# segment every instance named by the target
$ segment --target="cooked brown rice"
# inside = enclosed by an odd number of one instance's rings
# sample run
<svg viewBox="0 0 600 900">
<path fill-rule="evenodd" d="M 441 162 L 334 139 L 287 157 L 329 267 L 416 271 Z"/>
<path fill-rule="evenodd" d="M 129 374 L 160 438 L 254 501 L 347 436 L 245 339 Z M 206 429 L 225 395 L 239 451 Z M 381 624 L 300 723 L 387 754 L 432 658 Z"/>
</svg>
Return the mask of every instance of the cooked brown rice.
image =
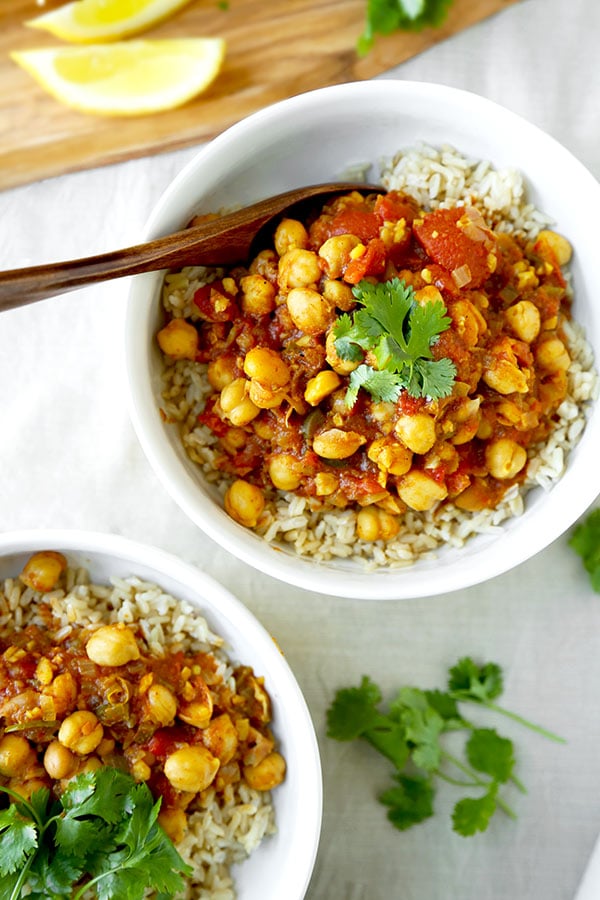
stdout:
<svg viewBox="0 0 600 900">
<path fill-rule="evenodd" d="M 574 321 L 564 326 L 572 361 L 568 374 L 568 393 L 557 413 L 556 425 L 548 441 L 531 449 L 526 481 L 511 488 L 494 509 L 473 513 L 462 511 L 449 502 L 428 512 L 407 511 L 401 532 L 394 540 L 369 542 L 356 538 L 356 514 L 352 509 L 336 510 L 313 504 L 309 498 L 273 490 L 267 497 L 266 509 L 256 530 L 269 542 L 320 562 L 335 559 L 359 560 L 369 568 L 407 566 L 419 558 L 430 556 L 443 545 L 462 546 L 472 535 L 497 532 L 506 519 L 523 514 L 526 494 L 536 486 L 548 491 L 564 472 L 569 455 L 584 429 L 588 407 L 597 394 L 597 381 L 592 351 L 580 326 Z M 410 193 L 425 209 L 476 203 L 490 226 L 531 239 L 552 221 L 527 200 L 523 176 L 513 168 L 495 169 L 489 162 L 466 158 L 449 145 L 438 148 L 422 144 L 383 162 L 380 179 L 386 188 Z M 166 361 L 161 407 L 168 421 L 178 428 L 186 451 L 221 500 L 230 482 L 214 465 L 216 437 L 196 420 L 212 390 L 205 377 L 206 366 L 188 360 Z M 197 288 L 223 275 L 221 270 L 190 267 L 166 276 L 163 293 L 164 308 L 174 317 L 198 318 L 192 299 Z"/>
<path fill-rule="evenodd" d="M 15 576 L 0 583 L 0 631 L 20 629 L 32 623 L 47 628 L 47 619 L 38 614 L 38 604 L 50 605 L 56 624 L 53 636 L 57 642 L 66 637 L 74 625 L 83 626 L 99 622 L 108 623 L 121 622 L 138 624 L 149 653 L 160 657 L 166 649 L 210 653 L 220 662 L 220 672 L 234 691 L 234 678 L 231 662 L 224 648 L 224 640 L 210 629 L 208 623 L 189 603 L 178 600 L 155 584 L 143 581 L 136 577 L 112 578 L 110 585 L 92 584 L 85 569 L 67 569 L 65 589 L 40 594 L 25 586 Z M 178 847 L 180 854 L 194 869 L 184 894 L 177 896 L 186 900 L 233 900 L 237 894 L 229 867 L 246 859 L 264 837 L 275 832 L 275 816 L 270 794 L 250 789 L 246 784 L 227 785 L 224 804 L 216 801 L 214 790 L 208 789 L 202 808 L 189 814 L 189 831 Z"/>
</svg>

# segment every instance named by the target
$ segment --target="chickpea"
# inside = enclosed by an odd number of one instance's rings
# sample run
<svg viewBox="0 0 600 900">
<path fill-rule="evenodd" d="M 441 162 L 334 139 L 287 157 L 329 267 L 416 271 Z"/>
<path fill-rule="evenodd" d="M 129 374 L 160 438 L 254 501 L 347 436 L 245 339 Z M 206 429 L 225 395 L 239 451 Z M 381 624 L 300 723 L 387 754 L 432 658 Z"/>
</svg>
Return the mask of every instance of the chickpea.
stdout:
<svg viewBox="0 0 600 900">
<path fill-rule="evenodd" d="M 345 268 L 349 263 L 351 258 L 350 254 L 353 249 L 360 244 L 360 239 L 356 236 L 352 234 L 342 234 L 333 236 L 326 240 L 319 249 L 318 254 L 324 261 L 325 265 L 325 271 L 329 277 L 333 279 L 340 278 Z"/>
<path fill-rule="evenodd" d="M 256 765 L 252 766 L 245 766 L 243 771 L 244 777 L 247 783 L 252 789 L 260 791 L 268 791 L 276 787 L 284 780 L 286 768 L 285 760 L 278 752 L 273 751 L 266 758 Z"/>
<path fill-rule="evenodd" d="M 32 778 L 25 780 L 11 779 L 9 786 L 12 791 L 20 796 L 24 800 L 29 801 L 35 792 L 48 787 L 47 783 L 40 778 Z"/>
<path fill-rule="evenodd" d="M 273 284 L 277 284 L 279 259 L 274 250 L 266 249 L 259 252 L 248 268 L 251 274 L 258 274 L 266 279 Z"/>
<path fill-rule="evenodd" d="M 197 728 L 205 728 L 210 722 L 213 710 L 213 702 L 207 687 L 202 695 L 180 705 L 177 715 L 184 722 Z"/>
<path fill-rule="evenodd" d="M 255 527 L 264 509 L 265 502 L 261 489 L 239 478 L 230 486 L 225 495 L 224 503 L 226 511 L 234 520 L 243 525 L 251 528 Z"/>
<path fill-rule="evenodd" d="M 357 534 L 360 539 L 366 541 L 387 540 L 396 536 L 399 531 L 399 523 L 396 517 L 379 508 L 369 506 L 360 510 L 357 515 Z"/>
<path fill-rule="evenodd" d="M 332 370 L 323 370 L 313 377 L 308 380 L 304 394 L 304 398 L 311 406 L 316 406 L 337 388 L 341 383 L 341 379 L 339 375 Z"/>
<path fill-rule="evenodd" d="M 567 371 L 571 362 L 570 356 L 563 342 L 557 337 L 551 337 L 539 344 L 536 353 L 536 360 L 539 366 L 546 371 L 552 373 L 563 371 Z"/>
<path fill-rule="evenodd" d="M 199 337 L 197 330 L 193 325 L 182 318 L 174 318 L 163 328 L 157 333 L 157 341 L 162 352 L 173 359 L 195 359 L 198 351 Z"/>
<path fill-rule="evenodd" d="M 184 810 L 180 808 L 170 807 L 161 807 L 158 816 L 158 823 L 163 830 L 173 843 L 178 844 L 183 840 L 187 830 L 187 816 Z"/>
<path fill-rule="evenodd" d="M 219 759 L 221 765 L 227 764 L 234 756 L 238 746 L 238 733 L 229 715 L 225 713 L 215 718 L 203 731 L 202 738 L 204 744 L 213 755 Z"/>
<path fill-rule="evenodd" d="M 264 277 L 258 274 L 251 274 L 243 277 L 240 281 L 240 286 L 242 291 L 241 304 L 243 312 L 250 315 L 267 315 L 275 309 L 277 292 L 275 285 Z"/>
<path fill-rule="evenodd" d="M 367 452 L 368 457 L 380 467 L 384 472 L 388 472 L 393 475 L 402 475 L 407 473 L 412 466 L 413 452 L 403 445 L 395 441 L 393 443 L 383 438 L 379 438 L 371 443 Z"/>
<path fill-rule="evenodd" d="M 137 783 L 148 781 L 152 773 L 150 766 L 142 759 L 136 759 L 130 767 L 131 774 Z"/>
<path fill-rule="evenodd" d="M 276 351 L 266 347 L 258 346 L 248 351 L 244 360 L 244 372 L 248 377 L 272 388 L 280 388 L 286 386 L 292 377 L 288 366 Z"/>
<path fill-rule="evenodd" d="M 258 381 L 252 380 L 249 385 L 248 392 L 248 398 L 258 409 L 272 409 L 278 407 L 286 398 L 286 390 L 282 389 L 274 390 Z"/>
<path fill-rule="evenodd" d="M 489 507 L 489 493 L 487 492 L 481 479 L 476 479 L 452 501 L 460 509 L 472 512 L 476 512 Z"/>
<path fill-rule="evenodd" d="M 284 218 L 277 226 L 274 237 L 274 243 L 275 249 L 280 257 L 292 249 L 296 248 L 305 249 L 308 244 L 308 233 L 304 225 L 299 220 L 288 218 Z"/>
<path fill-rule="evenodd" d="M 122 666 L 129 662 L 140 658 L 140 651 L 134 635 L 123 622 L 115 624 L 102 626 L 95 631 L 87 642 L 86 647 L 86 653 L 91 660 L 100 666 Z"/>
<path fill-rule="evenodd" d="M 116 743 L 114 739 L 104 737 L 96 749 L 96 753 L 97 753 L 99 757 L 103 758 L 113 753 L 115 749 Z"/>
<path fill-rule="evenodd" d="M 399 480 L 397 490 L 401 499 L 409 507 L 418 511 L 425 511 L 432 508 L 447 497 L 447 488 L 422 471 L 413 469 Z"/>
<path fill-rule="evenodd" d="M 247 395 L 246 391 L 249 386 L 247 379 L 240 377 L 235 379 L 223 388 L 220 395 L 220 406 L 227 418 L 236 426 L 242 426 L 247 424 L 251 421 L 258 415 L 260 410 Z"/>
<path fill-rule="evenodd" d="M 317 496 L 328 496 L 332 494 L 337 490 L 339 482 L 338 478 L 334 473 L 319 472 L 315 477 L 315 487 Z"/>
<path fill-rule="evenodd" d="M 35 591 L 42 592 L 49 592 L 55 588 L 62 573 L 67 568 L 67 561 L 63 554 L 53 551 L 40 551 L 32 556 L 25 565 L 19 577 L 25 585 Z"/>
<path fill-rule="evenodd" d="M 271 457 L 269 464 L 269 476 L 273 484 L 277 489 L 285 491 L 294 491 L 299 487 L 304 473 L 304 466 L 301 460 L 289 453 L 280 453 Z"/>
<path fill-rule="evenodd" d="M 28 770 L 34 767 L 37 761 L 37 755 L 25 737 L 18 735 L 6 734 L 0 740 L 0 775 L 8 777 L 18 777 L 23 778 L 26 774 Z"/>
<path fill-rule="evenodd" d="M 36 679 L 40 685 L 47 686 L 52 682 L 54 675 L 54 671 L 49 659 L 45 657 L 41 657 L 36 665 L 35 676 Z"/>
<path fill-rule="evenodd" d="M 480 334 L 483 334 L 487 329 L 487 324 L 485 319 L 478 309 L 471 303 L 466 300 L 460 300 L 451 305 L 450 314 L 452 319 L 457 333 L 469 347 L 473 347 L 477 344 Z"/>
<path fill-rule="evenodd" d="M 423 454 L 429 451 L 436 441 L 436 430 L 434 418 L 425 413 L 417 413 L 414 415 L 401 415 L 395 424 L 394 431 L 407 448 L 414 453 Z"/>
<path fill-rule="evenodd" d="M 313 439 L 313 449 L 316 454 L 326 459 L 343 459 L 352 455 L 366 442 L 366 438 L 362 435 L 353 431 L 346 431 L 336 428 L 332 428 L 315 435 Z"/>
<path fill-rule="evenodd" d="M 247 438 L 247 433 L 242 427 L 230 427 L 221 438 L 222 446 L 229 452 L 233 454 L 245 445 Z"/>
<path fill-rule="evenodd" d="M 170 783 L 176 790 L 191 793 L 197 793 L 206 789 L 213 782 L 220 765 L 219 760 L 215 757 L 202 745 L 186 745 L 174 751 L 166 759 L 164 765 L 164 773 Z"/>
<path fill-rule="evenodd" d="M 348 311 L 353 308 L 355 301 L 351 286 L 342 281 L 331 279 L 326 279 L 323 284 L 322 291 L 324 298 L 334 306 L 343 311 Z"/>
<path fill-rule="evenodd" d="M 522 371 L 516 363 L 500 356 L 494 356 L 489 365 L 484 365 L 482 377 L 485 383 L 494 390 L 503 395 L 514 393 L 527 393 L 529 389 L 529 380 L 526 372 Z"/>
<path fill-rule="evenodd" d="M 555 259 L 559 266 L 566 265 L 570 260 L 572 256 L 572 247 L 568 240 L 563 236 L 549 229 L 545 229 L 539 232 L 534 248 L 543 258 L 548 259 L 551 263 Z"/>
<path fill-rule="evenodd" d="M 541 319 L 539 310 L 531 301 L 525 300 L 521 300 L 505 310 L 504 314 L 509 326 L 518 338 L 530 344 L 539 334 L 541 326 Z"/>
<path fill-rule="evenodd" d="M 324 333 L 334 320 L 334 311 L 330 303 L 317 291 L 310 288 L 304 287 L 300 288 L 294 288 L 287 294 L 287 307 L 293 322 L 296 327 L 307 334 L 316 335 Z"/>
<path fill-rule="evenodd" d="M 64 719 L 59 729 L 58 739 L 61 744 L 74 753 L 82 756 L 93 752 L 99 745 L 103 738 L 103 727 L 93 712 L 86 710 L 77 710 Z"/>
<path fill-rule="evenodd" d="M 104 767 L 101 760 L 96 756 L 89 756 L 82 761 L 78 769 L 78 774 L 88 772 L 95 772 Z"/>
<path fill-rule="evenodd" d="M 502 438 L 487 445 L 485 451 L 485 461 L 490 474 L 497 479 L 509 479 L 515 477 L 523 468 L 527 461 L 527 454 L 525 449 L 514 441 L 507 438 Z"/>
<path fill-rule="evenodd" d="M 152 720 L 163 726 L 167 726 L 173 722 L 177 711 L 177 701 L 175 696 L 169 688 L 161 684 L 152 684 L 148 690 L 146 698 L 149 715 Z"/>
<path fill-rule="evenodd" d="M 47 747 L 43 759 L 44 768 L 51 778 L 58 780 L 71 777 L 77 771 L 79 760 L 68 748 L 64 746 L 57 740 L 53 740 Z"/>
<path fill-rule="evenodd" d="M 235 371 L 236 367 L 235 360 L 231 357 L 219 357 L 209 363 L 207 369 L 207 378 L 211 386 L 217 391 L 221 391 L 235 379 Z"/>
<path fill-rule="evenodd" d="M 77 685 L 69 671 L 58 674 L 51 683 L 43 688 L 43 695 L 51 697 L 54 703 L 55 711 L 58 716 L 62 715 L 74 706 L 77 696 Z"/>
<path fill-rule="evenodd" d="M 278 278 L 280 287 L 284 291 L 294 288 L 304 287 L 315 285 L 320 279 L 322 272 L 317 254 L 312 251 L 300 248 L 292 248 L 279 259 Z"/>
<path fill-rule="evenodd" d="M 342 359 L 338 354 L 335 345 L 335 335 L 332 329 L 328 332 L 325 345 L 326 349 L 326 360 L 333 370 L 340 375 L 348 375 L 359 366 L 359 361 L 353 361 Z"/>
</svg>

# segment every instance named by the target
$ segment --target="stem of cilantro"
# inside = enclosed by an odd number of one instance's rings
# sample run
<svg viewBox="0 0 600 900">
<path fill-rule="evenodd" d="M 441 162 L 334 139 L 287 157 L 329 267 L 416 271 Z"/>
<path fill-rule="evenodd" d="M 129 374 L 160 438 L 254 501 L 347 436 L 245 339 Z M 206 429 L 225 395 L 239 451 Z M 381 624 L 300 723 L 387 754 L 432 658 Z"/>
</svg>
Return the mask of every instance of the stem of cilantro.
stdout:
<svg viewBox="0 0 600 900">
<path fill-rule="evenodd" d="M 442 749 L 442 757 L 465 774 L 472 780 L 469 786 L 473 786 L 489 788 L 491 783 L 479 778 L 476 773 L 472 770 L 459 759 Z M 516 820 L 517 816 L 513 809 L 498 795 L 496 801 L 499 807 L 512 819 Z M 438 775 L 446 780 L 447 776 L 443 775 L 438 769 Z"/>
<path fill-rule="evenodd" d="M 469 696 L 465 696 L 461 691 L 450 692 L 450 695 L 454 699 L 461 702 L 469 702 L 484 706 L 493 711 L 502 715 L 555 742 L 566 744 L 567 742 L 564 738 L 542 727 L 503 707 L 496 704 L 492 701 L 486 699 L 476 700 Z"/>
</svg>

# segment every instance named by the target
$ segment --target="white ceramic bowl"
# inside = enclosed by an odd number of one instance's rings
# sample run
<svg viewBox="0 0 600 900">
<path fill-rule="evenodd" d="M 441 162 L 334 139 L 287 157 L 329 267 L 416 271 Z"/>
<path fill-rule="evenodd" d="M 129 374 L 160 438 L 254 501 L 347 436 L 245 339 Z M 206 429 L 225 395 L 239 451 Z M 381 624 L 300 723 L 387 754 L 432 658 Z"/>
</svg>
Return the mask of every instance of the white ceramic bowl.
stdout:
<svg viewBox="0 0 600 900">
<path fill-rule="evenodd" d="M 106 584 L 112 576 L 123 577 L 134 575 L 158 584 L 167 592 L 196 606 L 214 630 L 225 638 L 231 659 L 250 666 L 263 677 L 273 703 L 273 729 L 287 763 L 286 780 L 272 793 L 278 833 L 265 839 L 248 860 L 233 869 L 239 900 L 303 900 L 307 889 L 317 852 L 322 817 L 322 779 L 318 747 L 309 711 L 293 674 L 274 640 L 241 602 L 205 573 L 160 550 L 116 536 L 94 533 L 63 531 L 28 531 L 0 534 L 0 579 L 17 576 L 31 553 L 41 549 L 52 549 L 63 552 L 71 564 L 87 567 L 93 581 Z"/>
<path fill-rule="evenodd" d="M 600 204 L 600 186 L 587 170 L 554 139 L 507 110 L 472 93 L 433 84 L 384 80 L 341 85 L 303 94 L 264 109 L 229 129 L 203 148 L 174 181 L 156 207 L 143 237 L 149 239 L 182 227 L 195 211 L 242 205 L 289 188 L 338 178 L 348 166 L 367 161 L 375 164 L 369 180 L 378 178 L 378 161 L 420 141 L 454 146 L 462 153 L 490 161 L 497 167 L 515 167 L 524 174 L 531 201 L 554 219 L 576 248 L 572 271 L 576 295 L 575 314 L 600 357 L 600 321 L 596 210 Z M 526 514 L 506 522 L 500 535 L 478 536 L 461 549 L 446 548 L 435 561 L 420 561 L 407 569 L 368 572 L 342 563 L 320 564 L 276 549 L 230 519 L 206 489 L 196 468 L 186 457 L 173 430 L 158 415 L 161 363 L 154 336 L 160 325 L 161 273 L 135 279 L 131 290 L 126 327 L 126 350 L 133 422 L 148 458 L 170 495 L 199 527 L 240 559 L 285 582 L 324 593 L 361 598 L 402 598 L 432 595 L 479 583 L 511 568 L 543 549 L 570 527 L 600 492 L 600 468 L 597 464 L 597 449 L 600 444 L 600 412 L 597 405 L 581 440 L 570 459 L 567 472 L 549 493 L 538 489 L 528 494 Z"/>
</svg>

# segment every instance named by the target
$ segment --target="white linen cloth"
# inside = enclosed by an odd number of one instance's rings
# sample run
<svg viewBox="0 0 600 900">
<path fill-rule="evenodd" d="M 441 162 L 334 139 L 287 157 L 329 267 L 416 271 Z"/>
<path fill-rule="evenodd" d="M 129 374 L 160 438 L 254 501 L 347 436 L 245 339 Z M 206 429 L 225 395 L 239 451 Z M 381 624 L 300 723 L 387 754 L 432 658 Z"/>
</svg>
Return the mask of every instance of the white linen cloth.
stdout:
<svg viewBox="0 0 600 900">
<path fill-rule="evenodd" d="M 276 637 L 295 672 L 312 713 L 321 748 L 324 774 L 324 815 L 321 847 L 307 900 L 573 900 L 600 827 L 600 601 L 565 538 L 526 564 L 480 587 L 418 601 L 371 603 L 330 598 L 282 585 L 236 561 L 206 538 L 170 500 L 144 457 L 129 421 L 121 349 L 127 281 L 92 288 L 0 315 L 0 530 L 39 527 L 81 528 L 118 533 L 166 549 L 209 572 L 240 597 Z M 389 783 L 390 767 L 365 744 L 339 744 L 325 737 L 325 711 L 338 687 L 355 684 L 368 673 L 388 697 L 403 684 L 443 688 L 447 668 L 464 654 L 501 663 L 505 673 L 505 705 L 567 737 L 567 745 L 555 744 L 508 722 L 495 721 L 500 731 L 515 739 L 519 775 L 529 793 L 507 792 L 519 820 L 496 815 L 487 833 L 466 840 L 451 831 L 449 816 L 458 790 L 440 784 L 434 818 L 402 834 L 391 827 L 376 797 Z M 383 76 L 438 82 L 477 91 L 524 116 L 565 144 L 596 176 L 600 176 L 600 5 L 590 0 L 524 0 Z M 8 268 L 92 254 L 137 242 L 146 217 L 165 187 L 195 151 L 185 150 L 40 182 L 0 194 L 0 268 Z M 594 867 L 579 900 L 600 898 L 600 871 Z"/>
</svg>

